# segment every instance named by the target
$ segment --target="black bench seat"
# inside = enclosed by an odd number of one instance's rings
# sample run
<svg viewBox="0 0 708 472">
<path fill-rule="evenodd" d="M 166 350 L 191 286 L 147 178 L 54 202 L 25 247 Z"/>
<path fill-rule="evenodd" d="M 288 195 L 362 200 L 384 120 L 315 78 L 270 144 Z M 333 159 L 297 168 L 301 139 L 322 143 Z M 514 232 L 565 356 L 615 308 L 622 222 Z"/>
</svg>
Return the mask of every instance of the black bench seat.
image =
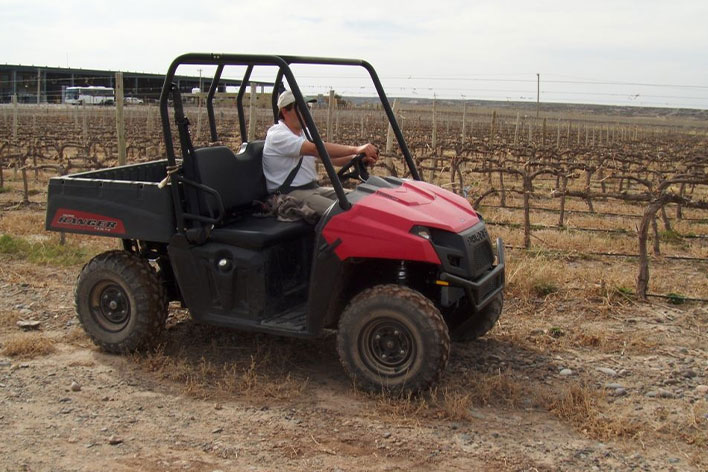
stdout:
<svg viewBox="0 0 708 472">
<path fill-rule="evenodd" d="M 254 249 L 261 249 L 285 241 L 295 239 L 314 232 L 314 226 L 302 220 L 293 222 L 283 222 L 272 216 L 262 217 L 248 215 L 225 226 L 215 228 L 211 231 L 210 240 L 239 247 Z"/>
<path fill-rule="evenodd" d="M 253 249 L 261 249 L 283 242 L 299 238 L 314 233 L 314 226 L 303 221 L 291 222 L 283 222 L 272 216 L 260 217 L 252 214 L 254 201 L 265 201 L 268 197 L 262 166 L 263 141 L 253 141 L 243 145 L 236 155 L 226 146 L 219 146 L 199 148 L 194 151 L 194 165 L 186 168 L 188 178 L 203 184 L 218 192 L 226 213 L 209 233 L 209 240 L 238 247 Z M 192 211 L 206 216 L 216 214 L 214 198 L 203 192 L 194 192 Z M 234 220 L 232 215 L 239 215 Z"/>
</svg>

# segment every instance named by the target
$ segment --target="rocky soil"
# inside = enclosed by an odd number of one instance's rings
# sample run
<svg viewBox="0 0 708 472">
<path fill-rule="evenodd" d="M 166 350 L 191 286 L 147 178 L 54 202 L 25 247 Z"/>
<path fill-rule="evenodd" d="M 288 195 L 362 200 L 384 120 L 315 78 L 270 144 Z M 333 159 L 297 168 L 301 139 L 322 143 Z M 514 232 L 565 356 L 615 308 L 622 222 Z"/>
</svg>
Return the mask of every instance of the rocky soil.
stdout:
<svg viewBox="0 0 708 472">
<path fill-rule="evenodd" d="M 560 296 L 524 301 L 507 300 L 501 323 L 482 341 L 455 345 L 446 375 L 437 390 L 413 399 L 363 395 L 352 388 L 339 364 L 332 336 L 310 342 L 215 329 L 194 324 L 183 309 L 173 305 L 162 345 L 147 354 L 120 357 L 99 352 L 82 333 L 73 314 L 73 284 L 81 266 L 57 268 L 2 254 L 0 270 L 0 471 L 57 471 L 292 470 L 297 471 L 414 470 L 705 470 L 708 465 L 708 335 L 708 309 L 699 305 L 638 305 L 623 301 L 583 300 Z M 11 348 L 24 342 L 41 347 L 16 354 Z"/>
</svg>

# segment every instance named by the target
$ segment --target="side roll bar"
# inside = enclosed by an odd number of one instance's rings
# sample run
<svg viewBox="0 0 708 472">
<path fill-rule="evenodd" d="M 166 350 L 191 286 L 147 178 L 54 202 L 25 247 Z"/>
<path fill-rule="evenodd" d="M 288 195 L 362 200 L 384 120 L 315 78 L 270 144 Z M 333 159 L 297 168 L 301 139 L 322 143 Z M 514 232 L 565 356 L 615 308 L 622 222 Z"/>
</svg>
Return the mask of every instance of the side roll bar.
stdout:
<svg viewBox="0 0 708 472">
<path fill-rule="evenodd" d="M 251 74 L 253 70 L 254 65 L 249 65 L 247 68 L 241 83 L 239 87 L 237 98 L 237 106 L 239 122 L 239 128 L 242 142 L 247 142 L 248 137 L 247 136 L 246 126 L 242 100 L 245 93 L 245 86 L 249 83 Z"/>
<path fill-rule="evenodd" d="M 217 69 L 214 77 L 212 81 L 208 95 L 206 104 L 209 122 L 211 138 L 211 142 L 217 142 L 218 140 L 217 132 L 213 107 L 213 99 L 218 86 L 219 81 L 224 68 L 224 64 L 220 64 Z"/>
</svg>

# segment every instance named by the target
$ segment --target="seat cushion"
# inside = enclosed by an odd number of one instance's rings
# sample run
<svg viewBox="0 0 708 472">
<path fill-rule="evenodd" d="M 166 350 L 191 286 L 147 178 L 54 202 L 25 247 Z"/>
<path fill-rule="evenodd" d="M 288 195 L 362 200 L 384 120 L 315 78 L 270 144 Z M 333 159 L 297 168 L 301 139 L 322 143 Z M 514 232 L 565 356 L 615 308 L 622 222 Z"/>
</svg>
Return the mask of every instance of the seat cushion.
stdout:
<svg viewBox="0 0 708 472">
<path fill-rule="evenodd" d="M 283 241 L 290 240 L 314 233 L 314 226 L 303 221 L 287 222 L 278 221 L 275 217 L 261 217 L 249 215 L 242 218 L 225 226 L 213 229 L 210 235 L 210 240 L 239 247 L 257 249 L 267 247 Z"/>
<path fill-rule="evenodd" d="M 254 201 L 262 201 L 266 199 L 268 194 L 266 189 L 262 166 L 263 141 L 254 141 L 246 144 L 238 154 L 234 154 L 228 147 L 219 146 L 199 148 L 194 151 L 194 158 L 198 181 L 218 192 L 227 215 L 236 209 L 250 207 Z M 200 206 L 203 213 L 210 207 L 212 213 L 216 212 L 212 198 L 201 192 Z"/>
</svg>

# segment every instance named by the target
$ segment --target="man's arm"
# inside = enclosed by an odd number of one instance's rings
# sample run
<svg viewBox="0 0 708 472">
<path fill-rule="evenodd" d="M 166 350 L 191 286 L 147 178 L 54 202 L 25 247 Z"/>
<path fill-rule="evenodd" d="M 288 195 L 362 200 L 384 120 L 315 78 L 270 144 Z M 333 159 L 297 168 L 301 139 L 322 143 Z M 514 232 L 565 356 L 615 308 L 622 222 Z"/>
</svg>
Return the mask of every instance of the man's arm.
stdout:
<svg viewBox="0 0 708 472">
<path fill-rule="evenodd" d="M 349 162 L 353 155 L 364 154 L 366 155 L 365 163 L 372 164 L 378 160 L 378 150 L 371 142 L 361 146 L 351 146 L 334 143 L 324 142 L 325 148 L 330 156 L 333 164 L 337 166 L 341 166 Z M 320 157 L 315 144 L 312 142 L 305 140 L 300 151 L 300 155 L 311 155 Z"/>
</svg>

